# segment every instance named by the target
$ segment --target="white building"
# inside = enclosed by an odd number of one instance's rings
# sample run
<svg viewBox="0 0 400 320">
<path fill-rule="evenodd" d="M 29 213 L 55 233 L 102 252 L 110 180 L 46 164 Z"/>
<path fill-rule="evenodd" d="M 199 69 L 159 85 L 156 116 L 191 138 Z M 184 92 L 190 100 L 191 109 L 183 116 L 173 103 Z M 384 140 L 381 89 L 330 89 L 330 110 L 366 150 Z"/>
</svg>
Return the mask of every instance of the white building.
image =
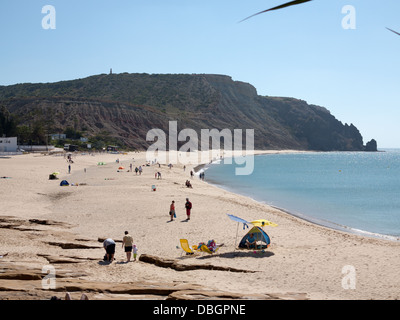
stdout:
<svg viewBox="0 0 400 320">
<path fill-rule="evenodd" d="M 0 152 L 17 152 L 18 147 L 17 144 L 17 137 L 0 137 Z"/>
</svg>

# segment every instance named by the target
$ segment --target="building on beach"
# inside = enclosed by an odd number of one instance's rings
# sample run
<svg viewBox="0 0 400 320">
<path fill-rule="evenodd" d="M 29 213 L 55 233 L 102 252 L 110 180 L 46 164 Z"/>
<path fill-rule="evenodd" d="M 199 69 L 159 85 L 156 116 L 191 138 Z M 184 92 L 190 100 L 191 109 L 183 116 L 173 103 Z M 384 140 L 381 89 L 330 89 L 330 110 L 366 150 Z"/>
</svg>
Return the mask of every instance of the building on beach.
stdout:
<svg viewBox="0 0 400 320">
<path fill-rule="evenodd" d="M 0 137 L 0 151 L 1 153 L 16 152 L 18 151 L 17 138 L 18 137 Z"/>
</svg>

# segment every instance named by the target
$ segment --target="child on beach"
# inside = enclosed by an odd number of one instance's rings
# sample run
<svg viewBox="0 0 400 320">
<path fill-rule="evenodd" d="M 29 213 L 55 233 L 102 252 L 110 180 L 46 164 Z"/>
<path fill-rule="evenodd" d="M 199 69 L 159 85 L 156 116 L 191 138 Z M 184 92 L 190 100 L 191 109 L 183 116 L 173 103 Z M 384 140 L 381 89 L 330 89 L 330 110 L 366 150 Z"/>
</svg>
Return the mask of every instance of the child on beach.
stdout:
<svg viewBox="0 0 400 320">
<path fill-rule="evenodd" d="M 136 245 L 133 245 L 133 249 L 132 247 L 133 251 L 133 256 L 134 260 L 132 261 L 136 261 L 136 260 L 138 249 Z"/>
</svg>

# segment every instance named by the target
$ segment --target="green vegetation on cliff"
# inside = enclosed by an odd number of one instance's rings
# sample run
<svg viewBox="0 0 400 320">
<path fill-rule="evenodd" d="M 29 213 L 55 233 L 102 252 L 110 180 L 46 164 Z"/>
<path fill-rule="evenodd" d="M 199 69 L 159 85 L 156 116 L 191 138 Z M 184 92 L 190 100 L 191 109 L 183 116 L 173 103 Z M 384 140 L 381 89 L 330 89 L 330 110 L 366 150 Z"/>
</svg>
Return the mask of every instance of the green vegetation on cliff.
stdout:
<svg viewBox="0 0 400 320">
<path fill-rule="evenodd" d="M 304 101 L 291 98 L 259 96 L 255 88 L 249 84 L 232 80 L 229 76 L 204 74 L 124 74 L 97 75 L 82 79 L 54 83 L 20 84 L 0 87 L 0 104 L 6 107 L 12 115 L 18 118 L 20 126 L 32 126 L 36 123 L 41 123 L 49 133 L 64 132 L 68 127 L 83 133 L 88 137 L 94 137 L 105 131 L 108 136 L 123 145 L 133 148 L 144 149 L 153 142 L 146 141 L 146 134 L 150 129 L 159 128 L 168 133 L 168 121 L 178 121 L 178 130 L 190 128 L 199 133 L 201 129 L 255 129 L 255 149 L 293 149 L 329 151 L 334 150 L 364 150 L 363 139 L 357 128 L 352 124 L 343 124 L 332 115 L 325 108 L 308 104 Z"/>
</svg>

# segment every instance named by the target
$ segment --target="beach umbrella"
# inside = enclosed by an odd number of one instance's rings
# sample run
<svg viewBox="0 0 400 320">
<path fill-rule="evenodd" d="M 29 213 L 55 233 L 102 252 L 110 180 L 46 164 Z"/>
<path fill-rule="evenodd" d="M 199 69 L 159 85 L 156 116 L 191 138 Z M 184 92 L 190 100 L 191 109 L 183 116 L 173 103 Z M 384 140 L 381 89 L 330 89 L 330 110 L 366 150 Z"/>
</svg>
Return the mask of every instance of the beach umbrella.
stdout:
<svg viewBox="0 0 400 320">
<path fill-rule="evenodd" d="M 233 215 L 229 214 L 227 214 L 230 219 L 239 223 L 243 223 L 243 229 L 247 228 L 245 227 L 249 228 L 248 223 L 249 225 L 249 222 L 243 219 Z"/>
<path fill-rule="evenodd" d="M 255 226 L 261 227 L 268 226 L 275 227 L 279 226 L 277 224 L 264 219 L 258 219 L 260 220 L 256 220 L 249 223 L 253 224 Z"/>
<path fill-rule="evenodd" d="M 249 222 L 243 219 L 233 215 L 229 214 L 227 214 L 230 219 L 238 223 L 237 225 L 237 229 L 235 241 L 235 250 L 236 248 L 237 239 L 238 233 L 239 223 L 242 223 L 243 225 L 243 227 L 244 231 L 246 227 L 249 228 L 248 223 L 249 225 Z"/>
</svg>

